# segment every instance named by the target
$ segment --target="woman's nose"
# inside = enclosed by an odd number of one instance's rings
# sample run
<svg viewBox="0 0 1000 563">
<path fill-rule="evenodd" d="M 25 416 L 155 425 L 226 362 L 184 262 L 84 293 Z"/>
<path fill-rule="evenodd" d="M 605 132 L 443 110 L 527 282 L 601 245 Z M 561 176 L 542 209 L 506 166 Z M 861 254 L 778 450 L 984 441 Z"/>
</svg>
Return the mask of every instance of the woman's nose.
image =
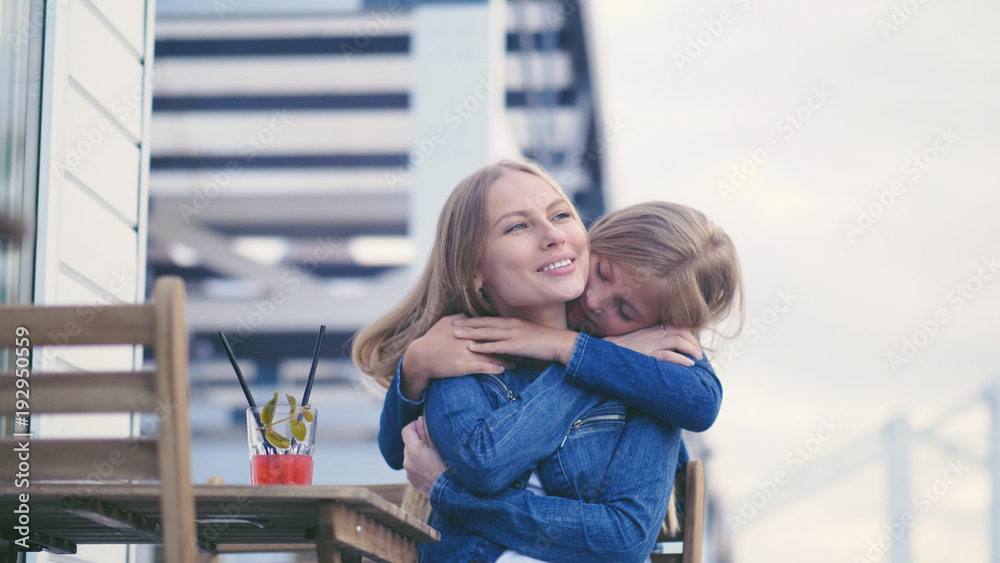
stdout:
<svg viewBox="0 0 1000 563">
<path fill-rule="evenodd" d="M 565 233 L 557 226 L 551 223 L 547 223 L 548 227 L 544 234 L 543 245 L 547 248 L 563 244 L 566 240 Z"/>
</svg>

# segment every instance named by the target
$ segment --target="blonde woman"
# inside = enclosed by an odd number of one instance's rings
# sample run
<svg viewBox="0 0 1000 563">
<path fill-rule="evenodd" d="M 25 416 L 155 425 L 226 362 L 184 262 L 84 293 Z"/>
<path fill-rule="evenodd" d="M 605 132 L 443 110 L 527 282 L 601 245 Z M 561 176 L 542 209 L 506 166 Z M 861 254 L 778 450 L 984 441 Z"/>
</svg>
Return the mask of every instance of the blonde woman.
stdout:
<svg viewBox="0 0 1000 563">
<path fill-rule="evenodd" d="M 408 346 L 397 371 L 384 374 L 379 382 L 388 389 L 379 436 L 380 449 L 391 467 L 403 468 L 403 446 L 400 430 L 421 415 L 423 391 L 431 379 L 482 373 L 497 373 L 512 364 L 501 354 L 567 363 L 578 345 L 578 330 L 604 339 L 587 341 L 590 350 L 572 382 L 609 395 L 679 428 L 700 432 L 710 427 L 718 415 L 722 397 L 721 385 L 712 370 L 685 369 L 703 354 L 694 335 L 719 323 L 735 310 L 741 319 L 742 281 L 736 250 L 729 236 L 698 210 L 675 203 L 649 202 L 610 212 L 594 224 L 590 231 L 591 265 L 585 292 L 568 306 L 569 330 L 559 331 L 514 318 L 446 316 Z M 682 463 L 688 459 L 682 443 Z"/>
<path fill-rule="evenodd" d="M 427 391 L 428 426 L 451 470 L 435 479 L 431 490 L 432 524 L 442 531 L 442 543 L 422 547 L 424 560 L 484 560 L 518 557 L 504 545 L 532 557 L 584 560 L 645 560 L 662 521 L 679 447 L 679 430 L 570 382 L 584 362 L 589 336 L 578 336 L 568 366 L 525 361 L 521 366 L 496 372 L 503 362 L 486 359 L 490 374 L 434 380 Z M 523 164 L 505 163 L 481 170 L 460 184 L 442 211 L 436 243 L 421 283 L 395 310 L 359 335 L 354 351 L 356 361 L 368 373 L 385 378 L 401 354 L 443 316 L 454 312 L 472 316 L 502 314 L 527 320 L 556 331 L 567 329 L 565 303 L 583 292 L 589 258 L 582 226 L 567 198 L 541 170 Z M 687 369 L 705 371 L 704 379 L 715 380 L 707 363 L 700 359 Z M 534 480 L 537 492 L 554 496 L 534 495 L 524 490 Z M 546 530 L 543 535 L 525 534 L 525 530 Z"/>
</svg>

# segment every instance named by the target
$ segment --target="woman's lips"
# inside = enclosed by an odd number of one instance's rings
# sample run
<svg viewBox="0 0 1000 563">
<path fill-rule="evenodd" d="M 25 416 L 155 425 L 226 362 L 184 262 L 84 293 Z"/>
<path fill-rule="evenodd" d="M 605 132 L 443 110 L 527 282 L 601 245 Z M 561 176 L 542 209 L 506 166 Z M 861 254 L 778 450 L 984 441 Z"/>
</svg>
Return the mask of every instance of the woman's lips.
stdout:
<svg viewBox="0 0 1000 563">
<path fill-rule="evenodd" d="M 576 271 L 576 260 L 572 258 L 564 258 L 555 261 L 538 270 L 538 272 L 546 275 L 563 276 L 571 274 Z M 568 264 L 553 268 L 550 267 L 555 264 L 565 263 L 568 262 Z"/>
</svg>

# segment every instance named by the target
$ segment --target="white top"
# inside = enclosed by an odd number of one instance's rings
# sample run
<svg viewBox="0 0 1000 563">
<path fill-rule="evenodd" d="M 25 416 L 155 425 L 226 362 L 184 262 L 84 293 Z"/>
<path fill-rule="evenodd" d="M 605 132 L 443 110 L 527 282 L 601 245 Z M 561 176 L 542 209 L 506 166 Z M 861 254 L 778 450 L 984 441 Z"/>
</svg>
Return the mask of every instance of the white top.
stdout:
<svg viewBox="0 0 1000 563">
<path fill-rule="evenodd" d="M 508 549 L 502 553 L 496 561 L 496 563 L 545 563 L 547 562 L 523 555 L 513 550 Z M 527 484 L 526 489 L 534 494 L 541 496 L 546 496 L 537 473 L 533 471 L 530 476 Z"/>
</svg>

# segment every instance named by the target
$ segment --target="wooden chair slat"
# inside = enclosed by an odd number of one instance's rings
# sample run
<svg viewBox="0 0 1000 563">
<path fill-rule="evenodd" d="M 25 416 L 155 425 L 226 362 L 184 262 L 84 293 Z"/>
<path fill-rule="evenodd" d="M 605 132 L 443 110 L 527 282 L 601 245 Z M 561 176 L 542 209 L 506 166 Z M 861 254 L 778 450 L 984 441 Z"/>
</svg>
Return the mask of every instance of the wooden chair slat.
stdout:
<svg viewBox="0 0 1000 563">
<path fill-rule="evenodd" d="M 122 439 L 14 439 L 0 440 L 0 449 L 5 452 L 14 452 L 14 455 L 4 455 L 0 460 L 0 473 L 17 479 L 20 452 L 26 449 L 30 459 L 30 483 L 34 486 L 37 481 L 52 480 L 80 480 L 82 495 L 87 489 L 87 482 L 112 481 L 127 479 L 155 479 L 158 475 L 156 440 Z"/>
<path fill-rule="evenodd" d="M 29 340 L 32 346 L 114 344 L 154 344 L 154 307 L 150 305 L 76 305 L 72 306 L 18 307 L 5 307 L 0 310 L 0 347 L 15 347 L 18 343 L 17 328 L 22 327 L 27 328 Z"/>
<path fill-rule="evenodd" d="M 367 485 L 368 488 L 380 496 L 397 505 L 402 505 L 403 498 L 406 488 L 412 486 L 408 484 L 404 483 L 402 484 L 385 484 Z"/>
<path fill-rule="evenodd" d="M 705 513 L 705 480 L 703 463 L 699 460 L 689 460 L 684 467 L 678 468 L 676 479 L 678 494 L 684 501 L 684 512 L 680 531 L 675 537 L 661 532 L 657 542 L 682 542 L 682 554 L 650 554 L 651 563 L 700 563 L 702 548 Z"/>
<path fill-rule="evenodd" d="M 0 374 L 0 397 L 22 397 L 29 402 L 33 414 L 54 413 L 155 412 L 157 407 L 156 392 L 156 373 L 152 371 L 139 372 L 31 373 L 29 386 L 23 395 L 17 395 L 17 378 L 11 373 Z M 5 401 L 0 404 L 0 414 L 14 415 L 18 410 L 14 401 Z"/>
<path fill-rule="evenodd" d="M 705 479 L 703 463 L 699 460 L 688 461 L 686 472 L 686 487 L 685 514 L 683 528 L 684 544 L 683 563 L 700 563 L 703 538 L 705 510 Z"/>
<path fill-rule="evenodd" d="M 161 510 L 164 516 L 163 539 L 165 561 L 180 561 L 196 557 L 197 536 L 195 520 L 191 517 L 195 512 L 190 466 L 190 426 L 188 414 L 188 338 L 185 305 L 185 292 L 183 282 L 178 278 L 169 278 L 154 287 L 154 304 L 156 315 L 155 359 L 158 371 L 169 376 L 157 378 L 157 395 L 161 403 L 156 411 L 160 421 L 159 443 L 162 451 L 170 453 L 159 458 L 159 474 L 163 490 Z"/>
</svg>

